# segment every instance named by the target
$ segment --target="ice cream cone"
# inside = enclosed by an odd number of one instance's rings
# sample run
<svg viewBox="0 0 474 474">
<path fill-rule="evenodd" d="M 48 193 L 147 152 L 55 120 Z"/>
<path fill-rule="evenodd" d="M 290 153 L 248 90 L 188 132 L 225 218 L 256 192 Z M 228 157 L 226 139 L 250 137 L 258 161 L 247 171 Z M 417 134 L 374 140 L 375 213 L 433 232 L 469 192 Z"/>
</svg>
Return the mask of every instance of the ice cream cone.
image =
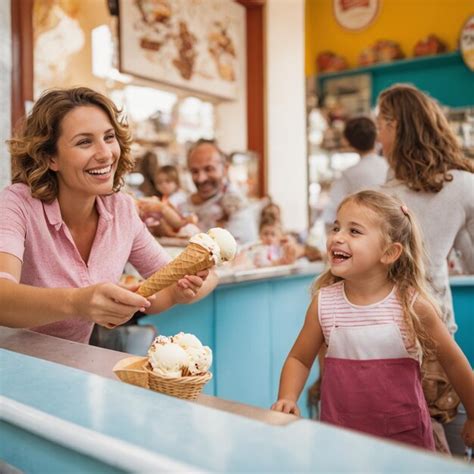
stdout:
<svg viewBox="0 0 474 474">
<path fill-rule="evenodd" d="M 190 243 L 177 257 L 159 270 L 143 282 L 137 292 L 144 297 L 148 297 L 157 292 L 173 284 L 186 275 L 193 275 L 201 271 L 211 268 L 215 263 L 211 252 L 207 249 L 196 243 Z"/>
</svg>

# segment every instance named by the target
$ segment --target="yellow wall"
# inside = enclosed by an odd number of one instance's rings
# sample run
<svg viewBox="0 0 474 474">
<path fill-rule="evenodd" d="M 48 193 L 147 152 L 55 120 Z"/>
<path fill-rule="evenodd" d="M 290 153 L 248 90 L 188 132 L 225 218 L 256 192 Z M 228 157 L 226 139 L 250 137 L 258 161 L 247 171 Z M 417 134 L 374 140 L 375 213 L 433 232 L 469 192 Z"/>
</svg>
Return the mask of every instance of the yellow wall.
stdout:
<svg viewBox="0 0 474 474">
<path fill-rule="evenodd" d="M 414 45 L 418 40 L 431 33 L 435 33 L 447 43 L 450 51 L 457 49 L 457 44 L 460 31 L 464 23 L 470 15 L 474 14 L 474 0 L 380 0 L 380 7 L 378 16 L 372 24 L 365 30 L 353 32 L 344 29 L 336 22 L 332 9 L 332 0 L 306 0 L 306 9 L 305 14 L 306 56 L 305 67 L 306 75 L 312 75 L 316 73 L 315 61 L 318 54 L 323 51 L 330 50 L 347 58 L 351 68 L 356 65 L 358 55 L 362 49 L 373 44 L 380 39 L 389 39 L 399 42 L 406 56 L 411 58 Z"/>
</svg>

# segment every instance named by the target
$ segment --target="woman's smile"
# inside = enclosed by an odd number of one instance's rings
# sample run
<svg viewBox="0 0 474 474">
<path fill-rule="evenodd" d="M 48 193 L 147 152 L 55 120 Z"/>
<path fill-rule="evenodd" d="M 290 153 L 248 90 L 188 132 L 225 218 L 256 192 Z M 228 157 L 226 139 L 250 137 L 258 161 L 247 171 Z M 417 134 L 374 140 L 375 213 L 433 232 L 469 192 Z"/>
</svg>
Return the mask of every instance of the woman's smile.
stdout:
<svg viewBox="0 0 474 474">
<path fill-rule="evenodd" d="M 103 166 L 99 168 L 93 168 L 86 170 L 86 173 L 90 176 L 99 181 L 106 181 L 111 177 L 113 176 L 115 162 L 113 163 L 112 163 L 107 166 Z"/>
</svg>

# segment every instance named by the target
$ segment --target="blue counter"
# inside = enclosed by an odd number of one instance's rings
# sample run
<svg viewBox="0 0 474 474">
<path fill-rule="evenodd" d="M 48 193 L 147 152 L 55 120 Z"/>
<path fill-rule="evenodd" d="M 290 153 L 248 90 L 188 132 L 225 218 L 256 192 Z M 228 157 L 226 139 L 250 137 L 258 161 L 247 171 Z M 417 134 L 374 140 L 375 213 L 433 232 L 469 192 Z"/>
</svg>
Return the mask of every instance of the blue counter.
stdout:
<svg viewBox="0 0 474 474">
<path fill-rule="evenodd" d="M 227 278 L 223 278 L 224 284 L 219 285 L 215 291 L 205 299 L 193 305 L 176 307 L 160 315 L 151 315 L 141 319 L 139 324 L 153 324 L 160 334 L 171 335 L 181 331 L 194 333 L 213 350 L 214 360 L 212 369 L 214 376 L 204 392 L 219 397 L 265 408 L 269 408 L 277 396 L 280 373 L 285 359 L 301 328 L 310 299 L 310 287 L 316 273 L 310 271 L 321 267 L 312 266 L 306 270 L 300 269 L 298 274 L 270 277 L 264 273 L 255 272 L 238 275 L 233 280 L 250 279 L 239 283 L 233 283 Z M 451 282 L 456 318 L 459 328 L 456 339 L 474 367 L 474 276 L 463 277 L 452 277 Z M 309 412 L 306 405 L 307 393 L 306 388 L 299 403 L 303 416 L 308 416 Z M 316 363 L 308 380 L 307 388 L 317 377 Z M 283 267 L 277 275 L 283 272 Z"/>
<path fill-rule="evenodd" d="M 1 369 L 0 430 L 0 459 L 28 473 L 211 472 L 385 472 L 470 473 L 472 469 L 461 462 L 305 419 L 283 426 L 274 426 L 160 394 L 69 367 L 0 348 Z"/>
</svg>

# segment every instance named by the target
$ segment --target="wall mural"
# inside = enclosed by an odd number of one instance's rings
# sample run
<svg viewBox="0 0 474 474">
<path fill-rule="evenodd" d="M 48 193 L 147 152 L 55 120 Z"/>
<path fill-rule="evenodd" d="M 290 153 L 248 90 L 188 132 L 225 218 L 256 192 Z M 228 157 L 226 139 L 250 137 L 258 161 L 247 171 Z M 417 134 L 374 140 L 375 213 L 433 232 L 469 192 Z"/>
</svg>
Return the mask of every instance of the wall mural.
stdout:
<svg viewBox="0 0 474 474">
<path fill-rule="evenodd" d="M 225 99 L 236 99 L 242 78 L 239 68 L 239 60 L 245 52 L 245 9 L 231 0 L 120 0 L 119 19 L 120 35 L 120 68 L 122 72 Z"/>
</svg>

